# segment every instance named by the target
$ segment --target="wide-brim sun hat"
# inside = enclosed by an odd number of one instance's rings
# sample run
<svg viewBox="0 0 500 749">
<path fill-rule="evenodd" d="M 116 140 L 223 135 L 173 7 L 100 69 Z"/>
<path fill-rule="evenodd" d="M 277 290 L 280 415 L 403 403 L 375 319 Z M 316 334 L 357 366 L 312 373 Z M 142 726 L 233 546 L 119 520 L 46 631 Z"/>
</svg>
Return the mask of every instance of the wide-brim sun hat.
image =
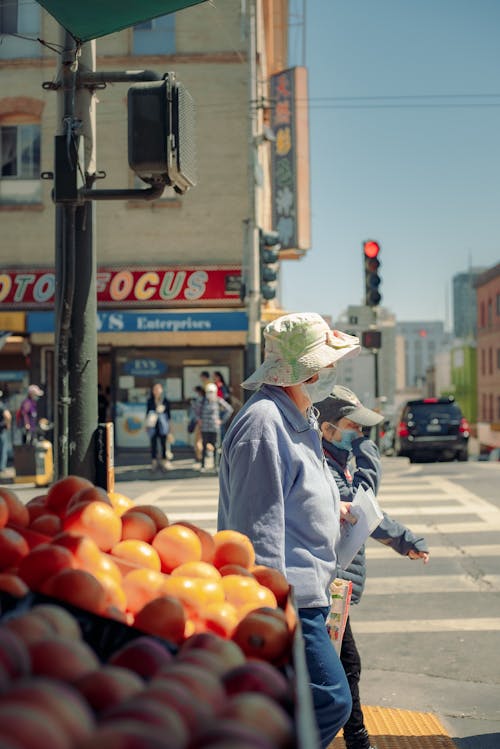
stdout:
<svg viewBox="0 0 500 749">
<path fill-rule="evenodd" d="M 280 317 L 269 323 L 264 330 L 265 349 L 263 363 L 241 385 L 247 389 L 257 389 L 263 384 L 282 386 L 291 386 L 304 382 L 322 369 L 331 366 L 341 359 L 357 356 L 360 352 L 360 339 L 337 330 L 331 330 L 323 318 L 318 313 L 293 313 Z"/>
<path fill-rule="evenodd" d="M 368 408 L 362 404 L 354 392 L 344 386 L 336 385 L 329 396 L 322 401 L 314 404 L 319 413 L 318 420 L 320 424 L 325 421 L 334 424 L 344 417 L 361 426 L 371 427 L 380 423 L 384 417 L 380 413 Z"/>
</svg>

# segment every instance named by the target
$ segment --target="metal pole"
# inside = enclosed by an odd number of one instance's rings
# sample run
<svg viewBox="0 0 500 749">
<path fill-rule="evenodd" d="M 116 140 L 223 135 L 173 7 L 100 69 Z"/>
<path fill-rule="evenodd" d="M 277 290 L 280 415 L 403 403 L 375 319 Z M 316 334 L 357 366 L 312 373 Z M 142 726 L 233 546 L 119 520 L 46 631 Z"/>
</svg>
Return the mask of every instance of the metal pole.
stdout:
<svg viewBox="0 0 500 749">
<path fill-rule="evenodd" d="M 98 420 L 97 315 L 95 226 L 95 202 L 85 201 L 77 206 L 75 212 L 75 276 L 77 280 L 74 291 L 71 337 L 69 343 L 70 377 L 69 436 L 69 472 L 95 481 L 95 436 Z M 75 116 L 81 123 L 81 134 L 84 140 L 84 163 L 80 166 L 86 187 L 90 189 L 95 178 L 96 168 L 96 133 L 95 96 L 93 90 L 85 87 L 77 87 L 75 101 Z M 95 40 L 82 45 L 78 67 L 83 71 L 95 72 Z"/>
<path fill-rule="evenodd" d="M 55 443 L 54 460 L 54 474 L 56 479 L 68 475 L 68 455 L 69 435 L 68 431 L 70 394 L 69 385 L 69 342 L 75 277 L 74 273 L 75 247 L 75 203 L 66 203 L 56 206 L 55 218 L 56 222 L 55 234 L 56 238 L 55 255 L 56 279 L 55 300 L 55 400 L 54 439 Z M 64 137 L 68 154 L 72 146 L 76 78 L 75 74 L 76 42 L 65 30 L 61 29 L 61 37 L 63 48 L 58 78 L 61 84 L 58 94 L 58 133 Z"/>
<path fill-rule="evenodd" d="M 258 113 L 257 106 L 257 55 L 256 32 L 256 0 L 248 0 L 248 46 L 249 68 L 249 113 L 248 136 L 248 172 L 249 206 L 250 211 L 245 244 L 247 276 L 246 280 L 247 290 L 246 302 L 248 319 L 248 330 L 245 367 L 245 377 L 249 376 L 261 363 L 261 344 L 260 311 L 261 302 L 260 289 L 260 277 L 258 205 L 255 169 L 257 158 Z"/>
</svg>

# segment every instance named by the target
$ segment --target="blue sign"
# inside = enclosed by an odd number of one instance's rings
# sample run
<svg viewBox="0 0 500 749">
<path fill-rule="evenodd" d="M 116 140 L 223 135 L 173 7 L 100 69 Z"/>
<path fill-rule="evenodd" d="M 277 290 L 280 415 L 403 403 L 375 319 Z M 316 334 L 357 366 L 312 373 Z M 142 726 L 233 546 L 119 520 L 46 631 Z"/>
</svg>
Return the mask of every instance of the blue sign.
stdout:
<svg viewBox="0 0 500 749">
<path fill-rule="evenodd" d="M 155 332 L 209 332 L 246 331 L 248 327 L 248 319 L 246 313 L 242 311 L 176 313 L 167 311 L 149 312 L 105 311 L 97 312 L 97 332 Z M 26 317 L 26 328 L 29 333 L 54 333 L 54 312 L 50 311 L 43 312 L 29 312 Z"/>
<path fill-rule="evenodd" d="M 164 375 L 167 369 L 167 365 L 160 360 L 145 358 L 141 358 L 139 359 L 134 359 L 126 362 L 123 367 L 123 370 L 125 374 L 136 376 L 160 376 Z"/>
<path fill-rule="evenodd" d="M 0 371 L 0 381 L 5 382 L 22 382 L 24 378 L 29 373 L 26 371 L 7 370 L 3 371 Z"/>
</svg>

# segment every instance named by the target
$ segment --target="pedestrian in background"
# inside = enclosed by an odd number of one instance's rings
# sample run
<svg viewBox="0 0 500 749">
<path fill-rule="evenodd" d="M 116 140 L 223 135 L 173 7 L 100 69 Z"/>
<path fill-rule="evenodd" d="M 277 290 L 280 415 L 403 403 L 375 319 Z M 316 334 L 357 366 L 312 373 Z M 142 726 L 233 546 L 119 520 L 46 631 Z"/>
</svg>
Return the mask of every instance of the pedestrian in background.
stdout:
<svg viewBox="0 0 500 749">
<path fill-rule="evenodd" d="M 188 430 L 193 436 L 193 447 L 195 458 L 195 468 L 201 467 L 203 448 L 201 429 L 201 424 L 199 416 L 202 402 L 205 395 L 205 390 L 200 384 L 194 388 L 195 396 L 191 399 L 190 408 L 190 417 L 188 426 Z"/>
<path fill-rule="evenodd" d="M 38 385 L 32 384 L 28 387 L 27 395 L 22 402 L 17 413 L 17 425 L 22 431 L 22 440 L 23 444 L 27 444 L 36 439 L 36 433 L 38 425 L 38 408 L 37 404 L 39 399 L 44 395 L 44 391 Z"/>
<path fill-rule="evenodd" d="M 214 381 L 217 387 L 217 395 L 225 400 L 229 402 L 230 392 L 228 385 L 227 385 L 221 372 L 219 371 L 214 371 L 213 375 Z"/>
<path fill-rule="evenodd" d="M 211 381 L 210 374 L 208 371 L 204 370 L 202 371 L 201 371 L 199 376 L 200 380 L 201 387 L 205 390 L 207 383 L 208 385 Z"/>
<path fill-rule="evenodd" d="M 3 391 L 0 389 L 0 477 L 4 477 L 7 466 L 8 458 L 8 436 L 12 421 L 12 416 L 3 398 Z"/>
<path fill-rule="evenodd" d="M 168 400 L 164 394 L 162 384 L 158 382 L 153 384 L 146 406 L 146 419 L 145 424 L 148 436 L 150 440 L 151 454 L 151 467 L 153 471 L 160 469 L 164 471 L 170 467 L 170 463 L 167 460 L 167 448 L 166 443 L 169 432 L 170 420 L 170 405 Z"/>
<path fill-rule="evenodd" d="M 338 490 L 323 457 L 320 435 L 312 403 L 325 397 L 332 389 L 336 375 L 335 365 L 338 360 L 360 353 L 359 339 L 330 329 L 322 317 L 314 313 L 300 313 L 282 316 L 269 323 L 264 330 L 265 346 L 264 361 L 241 386 L 256 391 L 233 419 L 223 442 L 219 478 L 218 530 L 233 529 L 248 535 L 254 546 L 257 564 L 274 567 L 284 574 L 293 588 L 304 641 L 316 720 L 323 749 L 328 746 L 351 714 L 351 697 L 344 669 L 328 635 L 326 623 L 330 600 L 329 587 L 336 575 L 337 564 L 336 547 L 340 534 L 340 520 L 348 514 L 348 506 L 341 504 Z"/>
<path fill-rule="evenodd" d="M 318 418 L 322 434 L 323 451 L 328 465 L 338 487 L 341 499 L 346 502 L 352 502 L 358 488 L 370 489 L 377 495 L 381 478 L 381 462 L 377 445 L 363 433 L 380 423 L 384 417 L 363 405 L 352 390 L 337 384 L 326 399 L 314 404 L 319 413 Z M 340 656 L 349 684 L 352 700 L 352 711 L 343 729 L 344 739 L 347 749 L 374 749 L 365 726 L 359 691 L 361 661 L 348 617 L 343 637 Z M 424 538 L 416 536 L 411 530 L 383 513 L 384 517 L 371 536 L 379 542 L 412 559 L 422 559 L 425 565 L 429 558 L 428 546 Z M 350 565 L 345 570 L 337 569 L 337 577 L 352 581 L 352 604 L 359 603 L 364 589 L 366 574 L 365 546 L 363 546 L 357 553 Z M 352 474 L 350 464 L 351 458 L 354 463 Z"/>
<path fill-rule="evenodd" d="M 202 447 L 201 466 L 200 471 L 203 472 L 207 469 L 206 462 L 208 447 L 210 444 L 214 451 L 214 459 L 215 457 L 215 451 L 220 448 L 220 437 L 221 427 L 229 418 L 233 412 L 233 407 L 226 401 L 217 395 L 217 385 L 214 383 L 208 383 L 205 389 L 204 396 L 199 406 L 199 420 L 202 439 Z"/>
</svg>

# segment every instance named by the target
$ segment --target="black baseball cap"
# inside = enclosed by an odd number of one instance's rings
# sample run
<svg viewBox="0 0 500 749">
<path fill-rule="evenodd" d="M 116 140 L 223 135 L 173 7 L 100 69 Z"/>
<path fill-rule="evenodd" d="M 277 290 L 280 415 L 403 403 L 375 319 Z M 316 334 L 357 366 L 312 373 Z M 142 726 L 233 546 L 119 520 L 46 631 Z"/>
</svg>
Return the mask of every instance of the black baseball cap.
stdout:
<svg viewBox="0 0 500 749">
<path fill-rule="evenodd" d="M 336 424 L 341 418 L 345 417 L 362 426 L 371 427 L 383 421 L 384 416 L 362 405 L 360 401 L 353 391 L 341 385 L 337 385 L 333 389 L 330 395 L 322 401 L 313 405 L 319 410 L 319 424 L 325 421 Z"/>
</svg>

